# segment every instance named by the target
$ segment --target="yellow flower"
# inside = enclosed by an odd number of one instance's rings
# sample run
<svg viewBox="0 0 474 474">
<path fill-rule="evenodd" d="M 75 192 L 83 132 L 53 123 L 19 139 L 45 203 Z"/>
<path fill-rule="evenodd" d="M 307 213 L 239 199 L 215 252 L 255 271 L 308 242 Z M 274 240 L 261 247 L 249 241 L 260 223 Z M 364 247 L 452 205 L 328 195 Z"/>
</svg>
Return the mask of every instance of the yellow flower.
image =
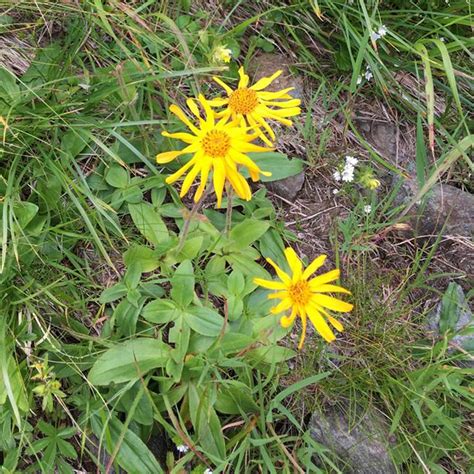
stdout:
<svg viewBox="0 0 474 474">
<path fill-rule="evenodd" d="M 375 178 L 372 178 L 367 181 L 367 188 L 373 190 L 379 187 L 380 186 L 380 182 L 379 180 Z"/>
<path fill-rule="evenodd" d="M 246 129 L 225 117 L 216 122 L 216 116 L 204 96 L 200 95 L 198 99 L 205 112 L 205 118 L 201 116 L 200 111 L 194 99 L 187 99 L 187 106 L 196 117 L 200 125 L 194 125 L 177 105 L 170 105 L 170 111 L 178 117 L 188 128 L 192 133 L 183 132 L 175 133 L 162 132 L 163 136 L 179 139 L 189 145 L 181 150 L 164 152 L 157 155 L 156 161 L 161 164 L 170 162 L 182 155 L 193 154 L 192 158 L 176 172 L 165 179 L 168 184 L 174 183 L 189 170 L 187 175 L 183 182 L 180 195 L 182 197 L 187 193 L 196 177 L 200 174 L 201 181 L 194 196 L 195 202 L 200 199 L 206 186 L 209 174 L 212 172 L 213 183 L 218 205 L 221 206 L 223 190 L 226 182 L 230 184 L 240 198 L 247 200 L 251 200 L 251 191 L 246 179 L 239 173 L 239 166 L 244 166 L 248 171 L 253 181 L 257 181 L 260 174 L 270 177 L 271 173 L 262 171 L 245 153 L 268 151 L 268 148 L 255 145 L 250 142 L 257 138 L 257 134 L 248 134 Z"/>
<path fill-rule="evenodd" d="M 228 63 L 231 61 L 232 55 L 232 51 L 228 48 L 224 47 L 227 45 L 220 45 L 215 48 L 214 48 L 213 52 L 212 57 L 215 62 L 223 62 Z"/>
<path fill-rule="evenodd" d="M 234 90 L 217 77 L 212 78 L 227 92 L 228 98 L 218 98 L 208 101 L 212 107 L 226 107 L 223 111 L 218 113 L 218 117 L 229 117 L 240 120 L 245 127 L 246 123 L 257 130 L 261 139 L 270 146 L 273 145 L 266 135 L 275 141 L 275 134 L 267 121 L 268 119 L 275 120 L 290 127 L 293 123 L 287 118 L 300 114 L 301 110 L 299 106 L 302 101 L 293 98 L 287 93 L 295 88 L 291 87 L 276 92 L 264 91 L 282 72 L 280 69 L 271 76 L 262 78 L 249 88 L 249 76 L 245 74 L 243 66 L 239 70 L 240 80 L 238 84 L 238 88 Z M 260 127 L 265 130 L 266 134 L 262 131 Z"/>
<path fill-rule="evenodd" d="M 352 310 L 353 305 L 330 296 L 326 293 L 342 293 L 351 294 L 347 289 L 329 283 L 339 278 L 340 270 L 336 269 L 312 278 L 313 273 L 321 267 L 326 259 L 326 255 L 320 255 L 304 270 L 301 261 L 292 248 L 285 248 L 285 255 L 292 273 L 291 277 L 267 257 L 268 264 L 272 265 L 281 281 L 270 281 L 258 278 L 254 278 L 254 283 L 268 289 L 275 290 L 278 292 L 268 295 L 268 299 L 280 299 L 280 303 L 271 309 L 272 314 L 277 314 L 291 309 L 290 315 L 281 317 L 280 322 L 283 328 L 288 328 L 298 315 L 302 320 L 302 333 L 298 348 L 301 349 L 304 342 L 308 317 L 316 329 L 327 342 L 333 341 L 335 337 L 326 320 L 339 332 L 343 331 L 343 325 L 328 313 L 327 309 L 339 312 L 347 312 Z"/>
</svg>

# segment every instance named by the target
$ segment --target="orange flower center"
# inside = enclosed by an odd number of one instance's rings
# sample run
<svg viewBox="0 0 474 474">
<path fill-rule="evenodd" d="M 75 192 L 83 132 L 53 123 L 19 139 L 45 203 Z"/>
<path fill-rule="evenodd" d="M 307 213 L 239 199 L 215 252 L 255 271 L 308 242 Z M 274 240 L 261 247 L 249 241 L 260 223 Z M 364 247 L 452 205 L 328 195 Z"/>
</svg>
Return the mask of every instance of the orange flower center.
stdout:
<svg viewBox="0 0 474 474">
<path fill-rule="evenodd" d="M 301 280 L 295 283 L 294 283 L 289 287 L 288 292 L 291 299 L 294 304 L 298 304 L 304 306 L 309 302 L 311 295 L 310 288 L 308 282 L 304 280 Z"/>
<path fill-rule="evenodd" d="M 220 130 L 210 130 L 205 136 L 202 140 L 201 144 L 206 154 L 214 158 L 220 158 L 225 157 L 230 147 L 231 140 L 229 135 L 225 132 Z"/>
<path fill-rule="evenodd" d="M 258 104 L 258 99 L 256 91 L 250 89 L 244 88 L 240 88 L 231 93 L 229 99 L 229 107 L 234 113 L 241 114 L 247 114 L 251 112 L 255 109 Z"/>
</svg>

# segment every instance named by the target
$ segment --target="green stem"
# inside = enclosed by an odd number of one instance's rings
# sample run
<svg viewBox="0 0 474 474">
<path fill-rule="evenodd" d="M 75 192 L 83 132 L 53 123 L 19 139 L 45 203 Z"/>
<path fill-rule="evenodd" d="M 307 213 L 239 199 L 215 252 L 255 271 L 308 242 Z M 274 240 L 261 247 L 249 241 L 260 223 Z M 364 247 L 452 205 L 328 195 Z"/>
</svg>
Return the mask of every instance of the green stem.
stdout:
<svg viewBox="0 0 474 474">
<path fill-rule="evenodd" d="M 179 254 L 183 247 L 190 229 L 190 225 L 192 221 L 197 214 L 201 207 L 205 199 L 209 193 L 211 189 L 210 185 L 204 192 L 199 200 L 193 204 L 193 206 L 189 214 L 185 219 L 178 246 L 176 250 L 176 254 Z"/>
<path fill-rule="evenodd" d="M 229 237 L 230 232 L 232 223 L 232 209 L 233 193 L 233 189 L 229 184 L 226 189 L 227 193 L 227 205 L 226 216 L 225 229 L 225 233 L 226 237 Z"/>
</svg>

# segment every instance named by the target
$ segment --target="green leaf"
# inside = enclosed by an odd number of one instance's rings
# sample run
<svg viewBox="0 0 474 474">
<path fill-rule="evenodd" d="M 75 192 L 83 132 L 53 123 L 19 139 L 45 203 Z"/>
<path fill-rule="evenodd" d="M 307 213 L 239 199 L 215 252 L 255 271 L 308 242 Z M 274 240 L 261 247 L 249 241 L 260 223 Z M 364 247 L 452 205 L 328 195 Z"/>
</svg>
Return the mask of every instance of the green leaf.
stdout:
<svg viewBox="0 0 474 474">
<path fill-rule="evenodd" d="M 114 318 L 115 318 L 119 334 L 126 336 L 130 336 L 135 333 L 136 325 L 141 309 L 141 307 L 137 307 L 129 302 L 127 298 L 119 303 L 113 314 Z"/>
<path fill-rule="evenodd" d="M 169 239 L 169 234 L 165 224 L 158 213 L 154 209 L 152 205 L 148 203 L 143 203 L 139 204 L 128 204 L 129 212 L 136 227 L 149 242 L 155 245 L 159 245 Z"/>
<path fill-rule="evenodd" d="M 214 337 L 219 335 L 223 328 L 224 320 L 220 314 L 210 308 L 193 306 L 194 307 L 188 309 L 184 316 L 186 323 L 196 332 L 202 335 L 207 336 Z"/>
<path fill-rule="evenodd" d="M 126 169 L 118 164 L 114 163 L 108 169 L 105 174 L 105 181 L 111 186 L 117 188 L 122 188 L 120 189 L 126 188 L 129 182 L 129 175 Z"/>
<path fill-rule="evenodd" d="M 288 177 L 293 176 L 303 171 L 303 161 L 299 159 L 295 159 L 289 160 L 286 155 L 278 152 L 262 152 L 260 153 L 249 153 L 249 155 L 254 162 L 264 171 L 268 171 L 272 173 L 270 177 L 265 176 L 261 176 L 261 182 L 269 182 L 284 179 Z M 242 173 L 245 177 L 249 177 L 247 170 L 242 168 Z"/>
<path fill-rule="evenodd" d="M 201 236 L 195 236 L 197 237 L 188 238 L 182 248 L 177 258 L 182 261 L 182 260 L 187 259 L 191 260 L 195 258 L 198 254 L 201 248 L 204 238 Z"/>
<path fill-rule="evenodd" d="M 37 214 L 39 209 L 37 205 L 29 202 L 19 202 L 14 204 L 14 210 L 15 216 L 18 221 L 19 226 L 23 229 L 28 225 Z"/>
<path fill-rule="evenodd" d="M 141 271 L 145 273 L 154 271 L 159 265 L 159 261 L 157 253 L 152 249 L 148 247 L 141 245 L 136 245 L 129 248 L 124 254 L 124 262 L 127 267 L 137 263 L 140 267 Z"/>
<path fill-rule="evenodd" d="M 172 288 L 170 293 L 172 298 L 180 307 L 185 308 L 191 303 L 194 297 L 194 288 L 195 284 L 194 271 L 191 261 L 185 260 L 176 269 L 171 281 Z"/>
<path fill-rule="evenodd" d="M 152 369 L 160 367 L 164 367 L 169 357 L 169 352 L 171 348 L 160 340 L 148 338 L 141 338 L 118 344 L 110 349 L 109 349 L 97 359 L 89 373 L 88 380 L 94 385 L 107 385 L 111 383 L 121 383 L 136 379 Z"/>
<path fill-rule="evenodd" d="M 257 413 L 260 409 L 253 399 L 252 393 L 249 387 L 243 383 L 235 380 L 229 380 L 221 384 L 218 391 L 218 395 L 216 399 L 215 408 L 218 411 L 225 414 L 230 414 L 239 415 L 242 413 Z"/>
<path fill-rule="evenodd" d="M 126 286 L 121 282 L 119 282 L 113 286 L 104 290 L 101 295 L 99 299 L 99 304 L 104 304 L 109 303 L 121 298 L 126 295 L 128 290 Z"/>
<path fill-rule="evenodd" d="M 227 286 L 230 293 L 236 296 L 240 295 L 244 291 L 245 285 L 245 280 L 243 274 L 239 271 L 234 270 L 229 276 L 228 279 Z"/>
<path fill-rule="evenodd" d="M 107 449 L 110 455 L 119 446 L 116 458 L 119 465 L 128 473 L 141 474 L 163 474 L 163 470 L 153 454 L 138 436 L 134 432 L 127 428 L 113 415 L 106 425 L 98 416 L 91 417 L 91 426 L 94 433 L 97 438 L 107 441 Z M 101 448 L 104 449 L 104 444 Z"/>
<path fill-rule="evenodd" d="M 268 229 L 271 224 L 267 221 L 262 221 L 254 219 L 246 219 L 234 227 L 230 233 L 230 238 L 233 242 L 230 247 L 232 250 L 245 249 L 262 236 Z"/>
<path fill-rule="evenodd" d="M 290 359 L 295 356 L 295 352 L 293 350 L 283 347 L 274 345 L 276 346 L 264 347 L 260 347 L 253 350 L 247 353 L 246 356 L 249 359 L 260 363 L 262 362 L 270 364 L 275 364 L 283 362 Z"/>
<path fill-rule="evenodd" d="M 441 302 L 441 306 L 439 324 L 439 329 L 442 334 L 449 330 L 454 330 L 457 322 L 459 318 L 460 312 L 462 309 L 461 303 L 459 300 L 458 285 L 452 281 L 448 286 L 444 294 Z"/>
<path fill-rule="evenodd" d="M 143 318 L 152 323 L 159 324 L 165 324 L 176 319 L 179 314 L 173 301 L 169 300 L 161 299 L 157 299 L 147 304 L 143 309 L 142 314 Z"/>
</svg>

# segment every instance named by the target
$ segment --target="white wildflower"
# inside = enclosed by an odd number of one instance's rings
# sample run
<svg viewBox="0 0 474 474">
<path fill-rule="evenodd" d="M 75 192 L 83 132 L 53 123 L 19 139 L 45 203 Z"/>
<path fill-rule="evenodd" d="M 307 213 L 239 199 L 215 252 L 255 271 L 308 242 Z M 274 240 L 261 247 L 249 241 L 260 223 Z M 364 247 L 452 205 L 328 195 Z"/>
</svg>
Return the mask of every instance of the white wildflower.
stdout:
<svg viewBox="0 0 474 474">
<path fill-rule="evenodd" d="M 203 474 L 213 474 L 213 471 L 211 469 L 207 468 L 204 472 Z"/>
<path fill-rule="evenodd" d="M 337 181 L 341 181 L 341 179 L 342 177 L 340 172 L 336 170 L 333 174 L 334 179 Z"/>
<path fill-rule="evenodd" d="M 189 447 L 185 445 L 177 445 L 176 447 L 177 451 L 181 453 L 185 453 L 189 451 Z"/>
<path fill-rule="evenodd" d="M 372 210 L 372 209 L 371 205 L 365 205 L 363 209 L 366 214 L 370 214 Z"/>
<path fill-rule="evenodd" d="M 332 195 L 336 195 L 339 194 L 340 190 L 336 188 L 334 189 L 333 189 L 332 193 L 334 194 Z"/>
<path fill-rule="evenodd" d="M 439 37 L 440 41 L 444 43 L 446 41 L 444 37 L 440 37 L 440 39 Z"/>
<path fill-rule="evenodd" d="M 351 166 L 346 166 L 343 171 L 341 177 L 342 181 L 347 182 L 352 182 L 354 179 L 354 167 L 350 165 Z"/>
<path fill-rule="evenodd" d="M 359 160 L 352 156 L 348 155 L 344 158 L 346 159 L 346 164 L 348 164 L 354 166 L 358 163 Z"/>
<path fill-rule="evenodd" d="M 385 25 L 381 25 L 378 30 L 378 33 L 379 37 L 382 37 L 386 35 L 388 31 Z"/>
<path fill-rule="evenodd" d="M 379 33 L 377 32 L 372 32 L 370 35 L 371 40 L 375 42 L 381 37 Z"/>
<path fill-rule="evenodd" d="M 373 75 L 371 71 L 370 66 L 367 66 L 366 69 L 366 71 L 364 75 L 367 81 L 370 81 L 373 77 Z"/>
</svg>

